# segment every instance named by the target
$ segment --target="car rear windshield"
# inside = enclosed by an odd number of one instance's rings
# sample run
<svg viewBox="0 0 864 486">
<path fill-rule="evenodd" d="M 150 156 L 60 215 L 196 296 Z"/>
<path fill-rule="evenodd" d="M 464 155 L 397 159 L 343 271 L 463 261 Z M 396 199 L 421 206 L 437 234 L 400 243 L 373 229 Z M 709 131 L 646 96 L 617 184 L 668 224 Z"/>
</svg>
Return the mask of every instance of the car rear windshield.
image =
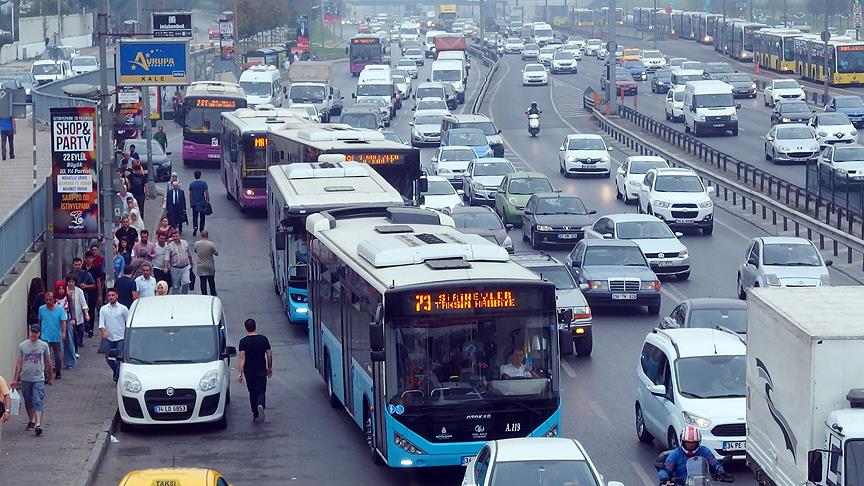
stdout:
<svg viewBox="0 0 864 486">
<path fill-rule="evenodd" d="M 543 278 L 555 284 L 556 290 L 566 290 L 575 289 L 576 285 L 574 279 L 566 268 L 562 266 L 545 266 L 541 267 L 529 268 Z"/>
<path fill-rule="evenodd" d="M 456 229 L 494 230 L 504 229 L 502 223 L 498 216 L 490 211 L 485 211 L 481 212 L 457 212 L 450 215 L 454 220 Z"/>
<path fill-rule="evenodd" d="M 792 266 L 822 266 L 822 261 L 817 251 L 813 245 L 804 243 L 798 244 L 785 244 L 775 243 L 765 245 L 763 249 L 763 265 Z"/>
<path fill-rule="evenodd" d="M 689 318 L 688 326 L 696 328 L 713 328 L 720 327 L 729 329 L 740 334 L 745 334 L 747 330 L 747 309 L 726 309 L 716 308 L 714 309 L 696 309 L 692 310 Z"/>
</svg>

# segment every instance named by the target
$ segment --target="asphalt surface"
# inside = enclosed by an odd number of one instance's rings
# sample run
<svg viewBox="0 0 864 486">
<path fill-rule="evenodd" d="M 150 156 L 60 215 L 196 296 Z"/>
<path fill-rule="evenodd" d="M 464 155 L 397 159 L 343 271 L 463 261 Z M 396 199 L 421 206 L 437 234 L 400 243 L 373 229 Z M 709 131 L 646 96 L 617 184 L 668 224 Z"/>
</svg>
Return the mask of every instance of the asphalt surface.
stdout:
<svg viewBox="0 0 864 486">
<path fill-rule="evenodd" d="M 290 327 L 274 294 L 267 252 L 266 218 L 241 213 L 235 203 L 227 201 L 215 168 L 203 168 L 215 210 L 207 225 L 219 249 L 216 280 L 229 322 L 229 341 L 234 345 L 242 336 L 241 321 L 250 315 L 258 320 L 260 331 L 269 337 L 274 347 L 275 372 L 269 388 L 267 424 L 252 424 L 244 385 L 233 384 L 228 430 L 216 431 L 203 428 L 170 428 L 118 434 L 108 450 L 97 485 L 115 484 L 130 469 L 170 465 L 215 467 L 236 484 L 437 485 L 460 484 L 462 469 L 403 471 L 374 466 L 366 451 L 363 435 L 344 411 L 328 408 L 323 381 L 312 366 L 304 330 Z M 622 481 L 629 486 L 656 484 L 653 460 L 663 447 L 638 443 L 634 426 L 635 370 L 643 338 L 661 319 L 642 310 L 595 310 L 594 318 L 594 353 L 589 359 L 569 357 L 562 361 L 562 436 L 580 439 L 606 480 Z M 505 137 L 506 155 L 520 168 L 541 171 L 564 191 L 579 194 L 589 208 L 598 210 L 598 216 L 636 210 L 616 200 L 612 179 L 565 179 L 558 173 L 557 148 L 567 133 L 597 131 L 591 120 L 581 109 L 581 93 L 593 72 L 599 73 L 599 63 L 593 59 L 581 62 L 579 75 L 555 75 L 550 87 L 522 88 L 519 72 L 523 63 L 515 56 L 505 57 L 482 111 L 490 115 Z M 690 250 L 693 272 L 688 282 L 664 281 L 661 316 L 668 314 L 679 301 L 693 297 L 735 297 L 735 273 L 749 239 L 767 233 L 747 221 L 718 208 L 714 235 L 689 234 L 681 239 Z M 523 113 L 533 99 L 544 109 L 541 136 L 530 138 Z M 356 82 L 348 73 L 347 65 L 335 65 L 336 85 L 348 96 Z M 407 141 L 409 137 L 410 101 L 394 121 L 393 128 Z M 749 471 L 740 466 L 731 468 L 739 484 L 754 485 Z M 184 187 L 192 179 L 192 169 L 176 163 Z M 179 131 L 172 127 L 169 137 L 174 154 L 179 154 Z M 529 249 L 516 228 L 510 235 L 519 250 Z M 832 270 L 833 283 L 845 286 L 855 283 Z M 628 155 L 618 147 L 611 153 L 616 166 Z M 472 72 L 468 87 L 470 96 L 478 86 L 479 76 Z M 432 147 L 422 149 L 424 164 L 432 154 Z M 429 68 L 428 61 L 418 78 L 424 80 Z M 563 258 L 564 250 L 555 250 L 550 253 Z"/>
</svg>

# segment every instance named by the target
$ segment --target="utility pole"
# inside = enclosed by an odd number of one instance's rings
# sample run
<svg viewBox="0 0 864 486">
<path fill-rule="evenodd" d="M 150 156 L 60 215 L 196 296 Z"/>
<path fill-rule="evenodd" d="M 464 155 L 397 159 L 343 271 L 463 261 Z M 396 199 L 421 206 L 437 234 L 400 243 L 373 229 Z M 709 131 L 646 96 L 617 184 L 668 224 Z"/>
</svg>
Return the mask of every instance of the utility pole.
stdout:
<svg viewBox="0 0 864 486">
<path fill-rule="evenodd" d="M 618 112 L 617 103 L 616 60 L 617 40 L 616 36 L 617 22 L 609 22 L 608 27 L 608 37 L 607 48 L 608 52 L 606 57 L 607 79 L 607 95 L 609 110 L 610 114 L 617 115 Z M 611 13 L 613 11 L 613 19 L 616 6 L 615 0 L 609 0 L 608 5 Z"/>
<path fill-rule="evenodd" d="M 99 205 L 102 222 L 102 234 L 104 239 L 103 253 L 107 261 L 112 258 L 113 250 L 113 206 L 114 194 L 118 192 L 114 187 L 113 168 L 111 162 L 113 158 L 111 145 L 112 125 L 112 118 L 108 108 L 111 103 L 111 95 L 108 90 L 108 83 L 107 70 L 108 64 L 107 55 L 108 21 L 108 0 L 100 0 L 97 20 L 100 65 L 99 76 L 100 87 L 99 118 L 100 126 L 98 142 L 97 163 L 99 177 L 100 199 Z M 109 265 L 105 267 L 106 275 L 106 281 L 114 278 L 113 271 L 113 266 Z"/>
<path fill-rule="evenodd" d="M 150 86 L 141 86 L 141 92 L 143 99 L 142 128 L 142 135 L 145 141 L 146 149 L 146 164 L 147 170 L 146 175 L 147 193 L 153 196 L 156 194 L 155 181 L 156 174 L 153 173 L 152 156 L 152 118 L 150 102 Z M 152 13 L 146 16 L 145 24 L 148 28 L 143 29 L 145 33 L 153 33 L 152 17 Z M 155 92 L 159 93 L 159 88 L 157 87 Z"/>
<path fill-rule="evenodd" d="M 828 1 L 825 0 L 824 7 L 825 8 L 824 15 L 824 29 L 821 35 L 821 39 L 824 43 L 823 64 L 824 85 L 823 98 L 822 104 L 827 104 L 829 93 L 829 85 L 830 79 L 829 64 L 828 62 L 829 58 L 828 54 L 830 46 L 829 47 L 829 42 L 831 35 L 828 29 Z"/>
<path fill-rule="evenodd" d="M 655 19 L 657 18 L 657 0 L 654 0 L 653 5 L 653 9 L 651 15 L 651 26 L 653 33 L 653 47 L 656 51 L 657 45 L 658 29 L 656 25 Z"/>
</svg>

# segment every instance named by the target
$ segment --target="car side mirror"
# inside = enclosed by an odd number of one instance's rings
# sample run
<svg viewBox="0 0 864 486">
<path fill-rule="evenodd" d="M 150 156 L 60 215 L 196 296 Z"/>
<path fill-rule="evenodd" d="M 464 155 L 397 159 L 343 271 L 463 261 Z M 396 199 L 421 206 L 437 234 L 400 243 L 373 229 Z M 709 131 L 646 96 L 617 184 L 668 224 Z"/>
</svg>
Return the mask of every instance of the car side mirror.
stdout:
<svg viewBox="0 0 864 486">
<path fill-rule="evenodd" d="M 676 232 L 674 233 L 677 238 L 680 238 L 684 236 L 685 235 L 681 232 Z"/>
<path fill-rule="evenodd" d="M 668 316 L 666 316 L 661 323 L 661 328 L 667 329 L 671 329 L 679 327 L 676 321 L 672 318 Z"/>
<path fill-rule="evenodd" d="M 497 131 L 497 134 L 501 134 L 502 132 L 501 128 L 500 130 L 499 128 Z"/>
<path fill-rule="evenodd" d="M 522 212 L 526 215 L 532 215 L 534 214 L 533 211 L 527 210 L 527 209 Z"/>
<path fill-rule="evenodd" d="M 513 224 L 505 224 L 504 226 L 507 231 L 513 230 L 514 226 Z"/>
<path fill-rule="evenodd" d="M 231 357 L 236 356 L 237 352 L 235 347 L 233 346 L 227 346 L 223 354 L 223 358 L 227 358 Z"/>
<path fill-rule="evenodd" d="M 592 215 L 597 214 L 597 210 L 589 210 L 588 213 L 590 215 Z"/>
<path fill-rule="evenodd" d="M 706 193 L 710 195 L 711 195 L 715 194 L 715 190 L 714 186 L 708 186 L 706 189 Z"/>
<path fill-rule="evenodd" d="M 580 283 L 579 286 L 580 290 L 584 291 L 588 290 L 589 287 L 587 283 Z"/>
<path fill-rule="evenodd" d="M 602 235 L 604 239 L 612 239 L 613 237 L 614 236 L 610 233 L 604 233 Z"/>
<path fill-rule="evenodd" d="M 825 262 L 825 266 L 828 267 L 832 266 L 833 264 L 833 260 L 829 259 L 826 259 Z"/>
<path fill-rule="evenodd" d="M 357 98 L 356 93 L 352 93 L 351 95 L 352 99 L 356 99 Z"/>
<path fill-rule="evenodd" d="M 431 82 L 431 79 L 429 78 L 427 78 L 427 82 Z"/>
<path fill-rule="evenodd" d="M 614 149 L 614 147 L 609 146 L 608 148 L 607 146 L 607 151 L 612 152 Z"/>
<path fill-rule="evenodd" d="M 564 145 L 563 145 L 559 147 L 559 151 L 566 151 L 566 149 Z"/>
<path fill-rule="evenodd" d="M 410 127 L 411 126 L 414 126 L 414 122 L 412 121 L 408 123 Z"/>
<path fill-rule="evenodd" d="M 742 108 L 742 105 L 739 101 L 738 104 L 737 102 L 735 106 L 737 110 Z"/>
<path fill-rule="evenodd" d="M 663 385 L 649 385 L 648 390 L 652 395 L 657 396 L 665 396 L 666 394 L 666 387 Z"/>
<path fill-rule="evenodd" d="M 167 157 L 168 156 L 172 155 L 172 153 L 173 152 L 169 151 L 165 153 Z"/>
<path fill-rule="evenodd" d="M 757 259 L 753 257 L 749 257 L 747 261 L 748 264 L 759 267 L 758 266 L 758 259 Z"/>
<path fill-rule="evenodd" d="M 808 452 L 807 478 L 810 483 L 820 483 L 822 480 L 822 471 L 823 467 L 822 462 L 822 452 L 817 450 L 812 450 Z"/>
<path fill-rule="evenodd" d="M 283 251 L 286 249 L 287 235 L 288 235 L 287 231 L 277 231 L 275 237 L 275 247 L 277 251 Z"/>
<path fill-rule="evenodd" d="M 464 196 L 464 190 L 460 189 L 457 189 L 456 191 L 457 195 L 462 196 Z"/>
<path fill-rule="evenodd" d="M 381 362 L 385 360 L 385 343 L 383 317 L 383 307 L 379 304 L 376 310 L 376 318 L 369 323 L 370 343 L 370 359 L 374 362 Z"/>
</svg>

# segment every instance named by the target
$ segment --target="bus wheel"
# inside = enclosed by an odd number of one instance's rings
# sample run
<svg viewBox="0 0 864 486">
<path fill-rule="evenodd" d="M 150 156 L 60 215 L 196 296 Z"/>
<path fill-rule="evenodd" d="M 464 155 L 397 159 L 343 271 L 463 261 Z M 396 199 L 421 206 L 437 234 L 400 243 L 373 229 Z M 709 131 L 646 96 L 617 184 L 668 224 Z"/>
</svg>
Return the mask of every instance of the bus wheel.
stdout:
<svg viewBox="0 0 864 486">
<path fill-rule="evenodd" d="M 374 464 L 379 465 L 383 465 L 384 461 L 374 448 L 374 435 L 370 410 L 368 406 L 368 403 L 364 397 L 363 403 L 364 409 L 364 431 L 366 435 L 367 448 L 372 458 Z"/>
<path fill-rule="evenodd" d="M 231 201 L 232 201 L 235 199 L 233 195 L 231 193 L 229 189 L 228 191 L 226 186 L 226 198 Z M 227 173 L 224 173 L 224 180 L 228 181 L 227 180 Z"/>
</svg>

